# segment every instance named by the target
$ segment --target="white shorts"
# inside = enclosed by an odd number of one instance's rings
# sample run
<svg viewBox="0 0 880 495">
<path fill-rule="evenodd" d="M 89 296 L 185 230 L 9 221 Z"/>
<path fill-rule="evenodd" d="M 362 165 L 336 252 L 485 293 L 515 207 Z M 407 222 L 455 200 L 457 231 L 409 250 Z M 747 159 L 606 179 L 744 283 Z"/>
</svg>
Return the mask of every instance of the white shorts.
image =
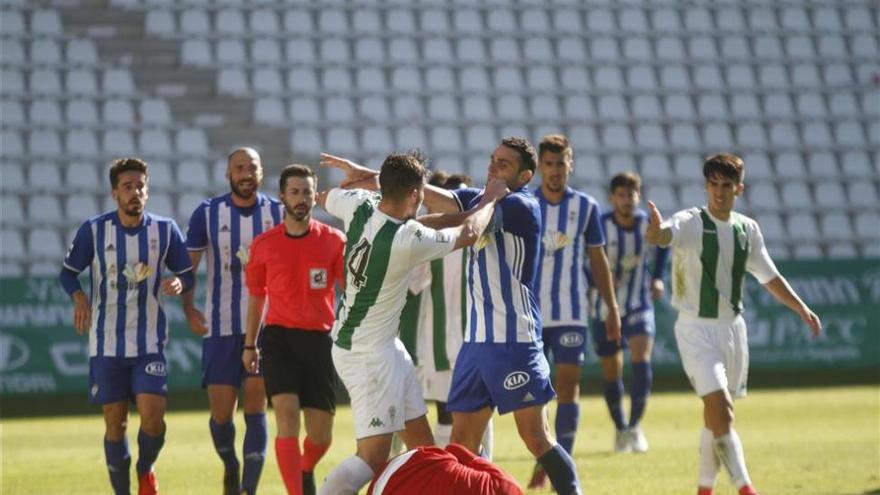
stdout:
<svg viewBox="0 0 880 495">
<path fill-rule="evenodd" d="M 453 372 L 451 370 L 439 371 L 423 366 L 417 366 L 416 370 L 419 382 L 425 398 L 427 400 L 446 402 L 448 398 L 451 385 Z"/>
<path fill-rule="evenodd" d="M 365 352 L 353 352 L 334 345 L 332 351 L 333 363 L 350 396 L 356 439 L 397 432 L 405 429 L 405 422 L 427 414 L 427 410 L 417 378 L 412 360 L 399 339 L 395 339 L 394 345 Z"/>
<path fill-rule="evenodd" d="M 719 390 L 727 389 L 733 398 L 746 396 L 749 356 L 746 325 L 742 317 L 738 315 L 734 320 L 721 321 L 713 319 L 699 318 L 680 314 L 675 324 L 675 336 L 684 369 L 692 385 L 700 397 Z"/>
</svg>

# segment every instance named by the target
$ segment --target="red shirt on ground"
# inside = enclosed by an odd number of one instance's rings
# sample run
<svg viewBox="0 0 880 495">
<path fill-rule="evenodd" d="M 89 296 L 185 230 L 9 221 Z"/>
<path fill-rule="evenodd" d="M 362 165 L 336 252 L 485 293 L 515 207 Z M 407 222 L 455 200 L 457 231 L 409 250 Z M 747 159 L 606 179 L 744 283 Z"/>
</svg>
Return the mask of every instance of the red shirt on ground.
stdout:
<svg viewBox="0 0 880 495">
<path fill-rule="evenodd" d="M 435 446 L 418 448 L 404 453 L 388 462 L 373 479 L 368 491 L 368 495 L 521 495 L 524 494 L 516 482 L 510 475 L 489 461 L 473 454 L 461 445 L 451 444 L 444 449 Z"/>
<path fill-rule="evenodd" d="M 334 323 L 335 283 L 343 284 L 345 235 L 338 230 L 311 218 L 308 232 L 300 237 L 286 233 L 284 222 L 254 238 L 246 268 L 246 281 L 250 295 L 256 296 L 268 296 L 269 309 L 264 324 L 308 330 L 329 331 Z"/>
</svg>

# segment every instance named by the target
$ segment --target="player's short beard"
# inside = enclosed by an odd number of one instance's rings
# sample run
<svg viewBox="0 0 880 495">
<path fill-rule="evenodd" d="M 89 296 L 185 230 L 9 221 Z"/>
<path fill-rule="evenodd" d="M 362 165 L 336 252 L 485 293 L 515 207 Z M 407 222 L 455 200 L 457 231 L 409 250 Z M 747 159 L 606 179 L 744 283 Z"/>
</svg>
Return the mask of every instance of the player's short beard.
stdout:
<svg viewBox="0 0 880 495">
<path fill-rule="evenodd" d="M 309 220 L 311 212 L 311 208 L 306 205 L 306 210 L 304 214 L 296 213 L 296 207 L 301 205 L 294 205 L 292 206 L 285 204 L 285 209 L 287 214 L 297 222 L 303 222 Z"/>
<path fill-rule="evenodd" d="M 126 204 L 122 207 L 122 211 L 128 216 L 135 217 L 139 216 L 143 212 L 144 208 L 143 204 L 139 202 L 135 203 L 130 203 Z"/>
<path fill-rule="evenodd" d="M 258 190 L 260 183 L 256 179 L 251 180 L 254 185 L 253 189 L 248 192 L 243 191 L 238 185 L 239 184 L 230 179 L 229 182 L 233 194 L 243 199 L 251 199 L 255 195 Z M 244 181 L 238 181 L 241 182 L 246 182 Z"/>
</svg>

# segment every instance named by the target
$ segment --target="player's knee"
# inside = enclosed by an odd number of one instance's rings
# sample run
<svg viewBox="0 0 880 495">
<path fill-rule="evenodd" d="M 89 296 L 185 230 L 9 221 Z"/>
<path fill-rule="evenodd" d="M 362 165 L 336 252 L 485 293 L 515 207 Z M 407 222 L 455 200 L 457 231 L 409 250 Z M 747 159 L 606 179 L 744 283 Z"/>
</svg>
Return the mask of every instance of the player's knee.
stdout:
<svg viewBox="0 0 880 495">
<path fill-rule="evenodd" d="M 524 432 L 521 432 L 520 435 L 526 447 L 536 458 L 539 457 L 548 451 L 552 446 L 549 435 L 542 431 L 528 431 Z"/>
</svg>

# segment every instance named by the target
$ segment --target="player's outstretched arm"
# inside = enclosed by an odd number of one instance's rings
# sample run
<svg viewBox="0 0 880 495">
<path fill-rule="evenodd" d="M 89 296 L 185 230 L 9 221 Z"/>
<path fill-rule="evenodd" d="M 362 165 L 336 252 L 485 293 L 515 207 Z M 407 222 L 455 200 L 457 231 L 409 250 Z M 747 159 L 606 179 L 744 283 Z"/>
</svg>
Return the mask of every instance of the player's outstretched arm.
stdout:
<svg viewBox="0 0 880 495">
<path fill-rule="evenodd" d="M 672 240 L 672 231 L 668 228 L 662 228 L 661 226 L 663 219 L 659 210 L 652 201 L 648 201 L 649 215 L 649 223 L 646 232 L 646 239 L 650 244 L 662 246 L 668 246 Z"/>
<path fill-rule="evenodd" d="M 72 296 L 74 303 L 74 327 L 79 335 L 87 333 L 91 325 L 92 313 L 90 302 L 87 295 L 81 290 L 77 290 Z"/>
<path fill-rule="evenodd" d="M 246 370 L 252 374 L 257 372 L 259 359 L 259 354 L 256 346 L 257 338 L 267 296 L 255 294 L 251 292 L 249 295 L 246 322 L 246 330 L 244 344 L 244 349 L 242 355 L 242 362 Z"/>
<path fill-rule="evenodd" d="M 785 278 L 780 275 L 767 282 L 764 286 L 778 301 L 799 315 L 802 320 L 809 326 L 812 336 L 818 336 L 822 330 L 822 324 L 819 318 L 799 297 L 791 287 Z"/>
<path fill-rule="evenodd" d="M 474 245 L 490 224 L 494 211 L 495 205 L 509 193 L 506 183 L 500 179 L 494 178 L 489 180 L 484 191 L 483 197 L 478 205 L 467 212 L 468 216 L 459 228 L 460 230 L 454 249 L 459 249 L 469 246 Z"/>
<path fill-rule="evenodd" d="M 358 164 L 350 160 L 332 155 L 327 153 L 321 153 L 320 158 L 320 164 L 322 167 L 335 168 L 340 170 L 345 174 L 345 178 L 340 182 L 339 187 L 345 189 L 355 188 L 357 187 L 364 188 L 365 182 L 371 182 L 375 183 L 374 189 L 378 189 L 378 180 L 379 172 Z"/>
</svg>

